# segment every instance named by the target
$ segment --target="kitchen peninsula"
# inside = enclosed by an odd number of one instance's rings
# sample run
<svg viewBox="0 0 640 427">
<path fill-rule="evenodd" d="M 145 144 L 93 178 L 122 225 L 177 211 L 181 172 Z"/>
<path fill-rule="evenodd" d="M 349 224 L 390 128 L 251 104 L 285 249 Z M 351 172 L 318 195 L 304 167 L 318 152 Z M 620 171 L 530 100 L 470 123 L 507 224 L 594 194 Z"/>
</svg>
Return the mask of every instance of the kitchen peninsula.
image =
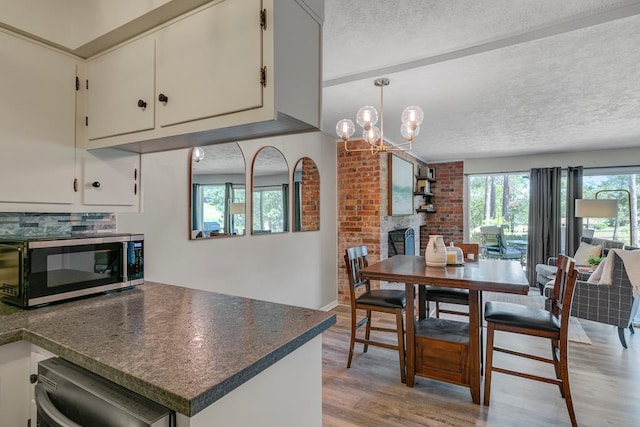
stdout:
<svg viewBox="0 0 640 427">
<path fill-rule="evenodd" d="M 205 426 L 219 421 L 223 425 L 240 425 L 251 420 L 253 425 L 296 425 L 321 425 L 321 333 L 335 323 L 335 315 L 321 311 L 168 285 L 147 282 L 137 288 L 29 310 L 23 310 L 0 303 L 0 357 L 4 348 L 24 344 L 25 348 L 39 347 L 100 375 L 175 411 L 177 415 L 177 426 Z M 30 350 L 21 357 L 29 358 Z"/>
</svg>

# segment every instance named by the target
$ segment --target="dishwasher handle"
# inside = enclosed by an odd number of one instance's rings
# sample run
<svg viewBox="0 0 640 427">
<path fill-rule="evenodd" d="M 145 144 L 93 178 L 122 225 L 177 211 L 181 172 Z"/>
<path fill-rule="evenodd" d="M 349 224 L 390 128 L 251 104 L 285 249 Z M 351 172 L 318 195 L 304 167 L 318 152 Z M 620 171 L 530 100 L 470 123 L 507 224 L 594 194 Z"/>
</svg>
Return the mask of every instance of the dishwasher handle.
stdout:
<svg viewBox="0 0 640 427">
<path fill-rule="evenodd" d="M 41 416 L 49 424 L 56 427 L 83 427 L 68 418 L 63 413 L 59 411 L 51 401 L 43 384 L 39 383 L 35 385 L 35 400 L 38 416 Z"/>
</svg>

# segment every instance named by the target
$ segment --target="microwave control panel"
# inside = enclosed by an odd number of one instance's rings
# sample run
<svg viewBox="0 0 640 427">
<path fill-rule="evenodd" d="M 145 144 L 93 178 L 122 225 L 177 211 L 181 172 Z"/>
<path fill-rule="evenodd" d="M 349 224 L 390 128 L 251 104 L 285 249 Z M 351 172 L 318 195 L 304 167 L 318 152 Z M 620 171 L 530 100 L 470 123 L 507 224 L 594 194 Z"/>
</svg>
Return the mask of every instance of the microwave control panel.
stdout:
<svg viewBox="0 0 640 427">
<path fill-rule="evenodd" d="M 129 281 L 138 280 L 144 278 L 143 246 L 143 241 L 132 241 L 128 243 L 127 263 L 128 265 L 127 272 Z"/>
</svg>

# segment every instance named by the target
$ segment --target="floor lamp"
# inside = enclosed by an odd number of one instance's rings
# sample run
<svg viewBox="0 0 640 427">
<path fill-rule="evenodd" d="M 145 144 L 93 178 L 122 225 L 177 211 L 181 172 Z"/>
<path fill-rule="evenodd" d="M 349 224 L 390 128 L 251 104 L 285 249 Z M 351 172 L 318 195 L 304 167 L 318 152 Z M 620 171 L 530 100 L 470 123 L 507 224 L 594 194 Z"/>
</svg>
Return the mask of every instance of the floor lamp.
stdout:
<svg viewBox="0 0 640 427">
<path fill-rule="evenodd" d="M 628 203 L 629 215 L 630 240 L 630 245 L 634 245 L 635 241 L 632 213 L 631 200 L 631 196 L 629 191 L 624 189 L 616 189 L 614 190 L 600 190 L 595 193 L 595 199 L 598 199 L 598 195 L 602 193 L 611 192 L 619 192 L 626 193 Z M 599 199 L 603 201 L 607 199 Z"/>
<path fill-rule="evenodd" d="M 613 218 L 617 217 L 618 211 L 618 204 L 617 200 L 607 199 L 575 199 L 575 217 L 580 218 Z"/>
</svg>

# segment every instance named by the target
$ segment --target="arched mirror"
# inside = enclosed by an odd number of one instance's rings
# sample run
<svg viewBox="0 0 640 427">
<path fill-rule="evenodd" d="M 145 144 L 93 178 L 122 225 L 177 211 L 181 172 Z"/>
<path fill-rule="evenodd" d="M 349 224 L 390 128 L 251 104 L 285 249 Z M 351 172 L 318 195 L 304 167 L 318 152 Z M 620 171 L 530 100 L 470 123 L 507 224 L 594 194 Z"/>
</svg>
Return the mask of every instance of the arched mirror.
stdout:
<svg viewBox="0 0 640 427">
<path fill-rule="evenodd" d="M 254 156 L 252 171 L 252 230 L 253 234 L 279 233 L 289 231 L 289 215 L 288 211 L 289 203 L 289 172 L 287 163 L 281 152 L 273 147 L 264 147 Z"/>
<path fill-rule="evenodd" d="M 245 160 L 237 142 L 202 147 L 196 147 L 191 150 L 191 192 L 190 233 L 191 239 L 237 236 L 245 234 Z"/>
<path fill-rule="evenodd" d="M 296 163 L 293 182 L 294 186 L 293 193 L 293 231 L 316 231 L 320 229 L 320 178 L 318 169 L 314 161 L 307 157 L 303 157 Z"/>
</svg>

